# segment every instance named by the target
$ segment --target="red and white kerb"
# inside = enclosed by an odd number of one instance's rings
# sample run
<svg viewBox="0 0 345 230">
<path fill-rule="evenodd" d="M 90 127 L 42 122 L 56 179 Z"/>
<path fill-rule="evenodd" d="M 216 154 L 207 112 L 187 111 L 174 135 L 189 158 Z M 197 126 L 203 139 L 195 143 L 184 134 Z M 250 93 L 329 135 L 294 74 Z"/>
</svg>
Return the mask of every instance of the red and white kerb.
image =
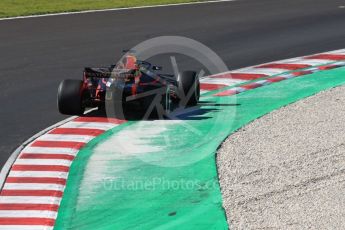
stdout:
<svg viewBox="0 0 345 230">
<path fill-rule="evenodd" d="M 29 230 L 27 229 L 44 230 L 53 229 L 59 207 L 63 194 L 71 164 L 81 148 L 87 143 L 97 136 L 115 127 L 125 121 L 115 119 L 88 117 L 79 117 L 58 127 L 39 137 L 22 150 L 11 169 L 0 194 L 0 229 L 8 229 Z"/>
<path fill-rule="evenodd" d="M 223 88 L 240 84 L 242 84 L 247 81 L 257 80 L 257 79 L 270 77 L 293 71 L 315 67 L 323 65 L 329 65 L 335 62 L 345 60 L 345 49 L 314 55 L 297 58 L 295 58 L 269 63 L 247 68 L 245 68 L 220 74 L 210 76 L 200 79 L 201 87 L 201 94 L 206 93 L 210 91 L 223 89 Z M 241 91 L 243 91 L 247 88 L 245 87 L 254 88 L 258 85 L 254 84 L 243 87 L 245 88 L 237 88 L 232 90 Z"/>
</svg>

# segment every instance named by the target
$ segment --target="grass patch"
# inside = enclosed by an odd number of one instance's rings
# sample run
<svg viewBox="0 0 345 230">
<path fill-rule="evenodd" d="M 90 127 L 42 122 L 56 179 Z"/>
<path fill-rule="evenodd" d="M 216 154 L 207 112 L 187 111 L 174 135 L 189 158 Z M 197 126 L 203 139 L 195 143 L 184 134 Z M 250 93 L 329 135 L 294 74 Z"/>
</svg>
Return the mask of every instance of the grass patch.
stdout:
<svg viewBox="0 0 345 230">
<path fill-rule="evenodd" d="M 54 13 L 75 11 L 90 10 L 98 9 L 117 8 L 152 5 L 167 4 L 177 3 L 192 2 L 196 2 L 199 0 L 129 0 L 64 0 L 54 1 L 50 0 L 0 0 L 0 18 L 19 16 L 41 14 Z"/>
</svg>

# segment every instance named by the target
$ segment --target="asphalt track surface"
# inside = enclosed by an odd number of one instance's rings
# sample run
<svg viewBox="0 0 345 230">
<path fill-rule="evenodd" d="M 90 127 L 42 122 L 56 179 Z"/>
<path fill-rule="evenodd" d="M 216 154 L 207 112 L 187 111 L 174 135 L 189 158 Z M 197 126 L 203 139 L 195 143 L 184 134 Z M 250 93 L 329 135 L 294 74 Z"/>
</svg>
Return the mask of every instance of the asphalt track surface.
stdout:
<svg viewBox="0 0 345 230">
<path fill-rule="evenodd" d="M 59 82 L 66 78 L 81 79 L 82 67 L 87 66 L 107 65 L 116 61 L 124 48 L 129 48 L 147 39 L 164 35 L 173 35 L 184 36 L 200 41 L 215 51 L 224 61 L 230 69 L 234 69 L 276 60 L 343 48 L 345 44 L 345 9 L 338 6 L 345 5 L 345 0 L 240 0 L 213 4 L 190 5 L 83 14 L 0 21 L 0 163 L 2 167 L 12 151 L 25 140 L 37 132 L 65 118 L 56 110 L 56 93 Z"/>
</svg>

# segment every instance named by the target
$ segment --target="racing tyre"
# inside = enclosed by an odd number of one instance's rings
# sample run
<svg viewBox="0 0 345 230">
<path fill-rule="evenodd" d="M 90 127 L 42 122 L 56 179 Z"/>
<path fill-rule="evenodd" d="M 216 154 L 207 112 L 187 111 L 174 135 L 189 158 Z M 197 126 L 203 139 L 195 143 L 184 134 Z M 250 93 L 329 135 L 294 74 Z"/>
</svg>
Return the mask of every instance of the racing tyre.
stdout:
<svg viewBox="0 0 345 230">
<path fill-rule="evenodd" d="M 82 87 L 83 82 L 80 80 L 65 80 L 60 83 L 58 90 L 57 101 L 59 112 L 66 115 L 81 115 L 83 114 L 85 109 L 82 103 L 83 96 Z"/>
<path fill-rule="evenodd" d="M 183 107 L 190 106 L 194 106 L 198 103 L 200 95 L 200 84 L 199 79 L 195 71 L 185 71 L 180 75 L 179 82 L 179 86 L 180 96 L 179 94 L 180 102 L 180 106 L 185 106 Z"/>
</svg>

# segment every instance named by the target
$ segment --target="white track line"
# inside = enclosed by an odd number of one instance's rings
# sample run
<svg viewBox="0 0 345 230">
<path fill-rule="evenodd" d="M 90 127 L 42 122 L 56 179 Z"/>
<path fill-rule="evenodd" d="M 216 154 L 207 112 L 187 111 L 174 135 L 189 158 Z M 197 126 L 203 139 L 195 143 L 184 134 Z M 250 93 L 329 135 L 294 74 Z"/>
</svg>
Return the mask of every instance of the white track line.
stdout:
<svg viewBox="0 0 345 230">
<path fill-rule="evenodd" d="M 333 51 L 327 52 L 324 53 L 335 54 L 345 54 L 345 49 L 342 49 Z"/>
<path fill-rule="evenodd" d="M 203 1 L 195 2 L 177 3 L 173 4 L 157 5 L 143 6 L 133 7 L 113 8 L 106 9 L 92 10 L 88 10 L 72 12 L 68 12 L 56 13 L 46 14 L 36 15 L 22 16 L 3 18 L 1 18 L 0 21 L 19 19 L 37 18 L 42 17 L 58 16 L 69 15 L 82 14 L 91 13 L 104 12 L 121 11 L 130 10 L 141 9 L 158 8 L 165 7 L 180 6 L 191 5 L 212 4 L 226 2 L 233 2 L 238 0 L 214 0 L 212 1 Z"/>
</svg>

